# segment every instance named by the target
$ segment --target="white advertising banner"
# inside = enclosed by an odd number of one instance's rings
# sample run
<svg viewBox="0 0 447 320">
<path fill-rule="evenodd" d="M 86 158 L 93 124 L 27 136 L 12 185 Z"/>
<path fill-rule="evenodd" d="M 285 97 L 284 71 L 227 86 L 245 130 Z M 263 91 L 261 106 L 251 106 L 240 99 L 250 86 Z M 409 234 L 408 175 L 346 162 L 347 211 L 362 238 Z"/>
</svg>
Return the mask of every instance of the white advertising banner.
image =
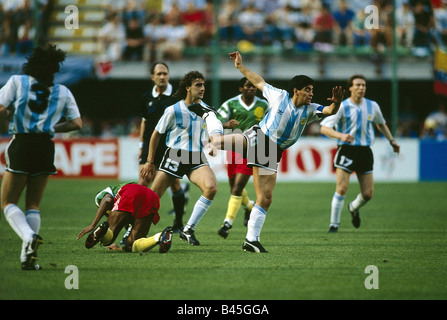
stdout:
<svg viewBox="0 0 447 320">
<path fill-rule="evenodd" d="M 138 181 L 138 166 L 139 138 L 125 138 L 113 139 L 55 139 L 55 145 L 56 149 L 55 162 L 60 177 L 106 177 L 119 179 L 125 181 Z M 278 168 L 278 181 L 321 182 L 335 182 L 335 172 L 332 165 L 337 148 L 335 140 L 318 137 L 313 138 L 301 137 L 295 145 L 285 151 Z M 420 154 L 419 141 L 415 139 L 397 139 L 402 148 L 399 155 L 395 155 L 386 139 L 378 138 L 372 148 L 374 155 L 374 180 L 382 182 L 414 182 L 419 180 Z M 226 160 L 226 152 L 219 152 L 215 157 L 208 156 L 209 161 L 219 181 L 227 181 Z M 5 166 L 4 152 L 10 139 L 0 139 L 0 177 L 3 173 Z M 352 175 L 351 179 L 356 182 L 356 176 Z"/>
<path fill-rule="evenodd" d="M 295 145 L 285 151 L 278 168 L 278 181 L 325 182 L 335 182 L 335 172 L 332 165 L 334 156 L 337 150 L 336 141 L 331 139 L 318 137 L 314 138 L 301 137 Z M 396 155 L 386 140 L 378 138 L 372 148 L 374 155 L 374 177 L 375 181 L 401 182 L 418 181 L 419 175 L 419 141 L 415 139 L 399 139 L 398 142 L 401 146 L 401 153 Z M 137 161 L 138 149 L 138 139 L 132 138 L 122 138 L 119 143 L 120 149 L 120 178 L 124 180 L 133 180 L 138 179 L 138 165 Z M 208 156 L 209 161 L 219 181 L 227 181 L 226 160 L 225 152 L 219 152 L 215 157 Z M 355 180 L 355 174 L 351 178 Z"/>
</svg>

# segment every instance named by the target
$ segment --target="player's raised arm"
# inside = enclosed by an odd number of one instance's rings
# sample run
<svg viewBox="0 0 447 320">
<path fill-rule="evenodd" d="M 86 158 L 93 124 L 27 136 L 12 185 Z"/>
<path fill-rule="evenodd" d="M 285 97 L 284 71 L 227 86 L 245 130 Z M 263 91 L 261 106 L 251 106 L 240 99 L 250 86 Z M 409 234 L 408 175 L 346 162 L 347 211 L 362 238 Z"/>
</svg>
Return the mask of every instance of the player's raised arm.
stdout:
<svg viewBox="0 0 447 320">
<path fill-rule="evenodd" d="M 332 115 L 338 112 L 340 106 L 345 94 L 345 90 L 340 86 L 337 86 L 332 88 L 332 96 L 331 98 L 327 98 L 327 100 L 332 102 L 331 105 L 325 107 L 322 112 L 326 116 Z"/>
<path fill-rule="evenodd" d="M 242 57 L 238 51 L 231 53 L 229 53 L 230 58 L 234 61 L 235 66 L 252 84 L 258 89 L 262 92 L 264 87 L 265 81 L 260 75 L 252 71 L 243 65 L 242 61 Z"/>
</svg>

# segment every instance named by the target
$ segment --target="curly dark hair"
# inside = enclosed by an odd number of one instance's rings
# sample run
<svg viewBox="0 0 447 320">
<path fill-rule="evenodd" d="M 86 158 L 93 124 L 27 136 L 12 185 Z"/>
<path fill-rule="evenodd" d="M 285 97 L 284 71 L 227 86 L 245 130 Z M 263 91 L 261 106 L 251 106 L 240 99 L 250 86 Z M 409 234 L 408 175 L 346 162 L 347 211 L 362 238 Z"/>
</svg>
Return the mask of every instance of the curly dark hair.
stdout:
<svg viewBox="0 0 447 320">
<path fill-rule="evenodd" d="M 186 74 L 183 77 L 180 81 L 178 89 L 174 94 L 173 97 L 177 98 L 178 99 L 185 99 L 187 95 L 186 87 L 187 87 L 191 86 L 193 81 L 196 79 L 201 79 L 205 80 L 205 77 L 198 71 L 191 71 Z"/>
<path fill-rule="evenodd" d="M 311 78 L 305 75 L 298 75 L 294 77 L 289 81 L 288 90 L 287 90 L 291 98 L 294 94 L 293 89 L 295 88 L 299 90 L 301 90 L 305 87 L 309 85 L 314 85 L 314 80 Z"/>
<path fill-rule="evenodd" d="M 27 62 L 23 64 L 22 68 L 22 72 L 27 75 L 31 76 L 35 78 L 40 82 L 50 87 L 53 84 L 54 74 L 58 72 L 61 64 L 66 58 L 66 53 L 62 50 L 57 48 L 56 45 L 48 44 L 44 47 L 38 47 L 34 48 L 31 54 L 27 58 Z"/>
</svg>

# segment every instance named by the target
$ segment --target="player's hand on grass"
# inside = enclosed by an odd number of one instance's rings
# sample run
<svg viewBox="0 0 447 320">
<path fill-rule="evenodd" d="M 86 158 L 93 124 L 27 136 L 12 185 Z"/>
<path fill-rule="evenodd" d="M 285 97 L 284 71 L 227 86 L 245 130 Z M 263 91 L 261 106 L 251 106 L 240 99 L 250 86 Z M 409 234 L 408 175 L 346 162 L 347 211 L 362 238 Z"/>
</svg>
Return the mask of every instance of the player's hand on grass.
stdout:
<svg viewBox="0 0 447 320">
<path fill-rule="evenodd" d="M 78 240 L 84 236 L 85 234 L 89 233 L 94 230 L 95 226 L 90 225 L 86 227 L 79 233 L 79 234 L 76 239 Z"/>
</svg>

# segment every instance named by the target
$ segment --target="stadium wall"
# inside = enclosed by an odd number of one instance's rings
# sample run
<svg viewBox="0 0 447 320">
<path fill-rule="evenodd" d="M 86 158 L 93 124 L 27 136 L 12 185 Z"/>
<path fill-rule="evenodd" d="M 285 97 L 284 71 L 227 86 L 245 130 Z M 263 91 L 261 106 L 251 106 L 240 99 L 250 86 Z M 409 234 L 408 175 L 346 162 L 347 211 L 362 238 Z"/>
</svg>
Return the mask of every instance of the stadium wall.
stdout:
<svg viewBox="0 0 447 320">
<path fill-rule="evenodd" d="M 78 178 L 109 178 L 135 182 L 138 178 L 138 138 L 121 137 L 123 138 L 99 139 L 94 138 L 86 139 L 55 139 L 55 164 L 58 170 L 57 177 Z M 398 140 L 401 146 L 401 155 L 394 154 L 388 142 L 382 138 L 378 138 L 372 148 L 374 153 L 374 180 L 380 182 L 447 181 L 447 142 L 440 142 L 407 138 Z M 294 146 L 284 152 L 283 157 L 279 165 L 278 181 L 283 182 L 293 181 L 308 182 L 334 182 L 336 177 L 332 165 L 332 161 L 336 151 L 336 140 L 320 137 L 302 137 Z M 224 152 L 219 152 L 216 157 L 207 157 L 219 181 L 227 181 L 226 168 L 226 157 Z M 5 152 L 10 138 L 0 138 L 0 175 L 3 175 L 5 168 Z M 352 176 L 354 182 L 356 177 Z"/>
</svg>

